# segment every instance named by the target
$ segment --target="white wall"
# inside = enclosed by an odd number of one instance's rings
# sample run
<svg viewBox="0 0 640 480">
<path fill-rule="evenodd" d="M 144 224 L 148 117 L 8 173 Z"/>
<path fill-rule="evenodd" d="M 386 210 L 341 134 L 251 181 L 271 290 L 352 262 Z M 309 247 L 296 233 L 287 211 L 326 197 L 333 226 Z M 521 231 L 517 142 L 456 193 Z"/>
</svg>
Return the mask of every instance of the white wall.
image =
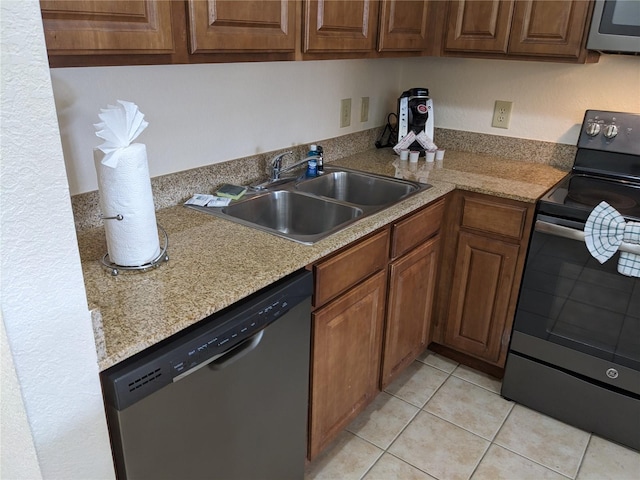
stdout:
<svg viewBox="0 0 640 480">
<path fill-rule="evenodd" d="M 9 437 L 27 439 L 32 434 L 40 470 L 45 479 L 93 479 L 114 477 L 98 374 L 97 356 L 82 274 L 50 78 L 38 0 L 2 0 L 0 4 L 1 30 L 1 163 L 0 167 L 1 237 L 1 311 L 31 432 L 22 424 L 2 420 L 3 439 Z M 12 465 L 2 465 L 7 473 L 20 468 L 23 461 L 37 472 L 25 451 L 25 457 L 11 459 Z M 3 374 L 12 371 L 3 367 Z"/>
<path fill-rule="evenodd" d="M 372 61 L 367 60 L 161 66 L 111 67 L 52 69 L 51 73 L 70 185 L 72 194 L 96 190 L 97 182 L 92 151 L 101 141 L 96 136 L 93 124 L 97 123 L 100 109 L 121 99 L 136 103 L 150 125 L 137 140 L 147 146 L 151 177 L 341 135 L 381 125 L 397 95 L 401 61 L 393 59 Z M 351 127 L 340 128 L 340 100 L 344 98 L 352 98 Z M 360 100 L 362 96 L 370 96 L 369 122 L 360 123 Z"/>
<path fill-rule="evenodd" d="M 0 434 L 0 478 L 8 480 L 40 480 L 42 477 L 25 408 L 10 349 L 1 312 L 0 313 L 0 362 L 1 388 L 0 417 L 1 421 Z"/>
<path fill-rule="evenodd" d="M 445 58 L 408 59 L 404 63 L 402 83 L 404 89 L 416 86 L 427 86 L 430 90 L 430 95 L 434 100 L 435 122 L 438 127 L 575 145 L 585 110 L 592 109 L 640 113 L 640 57 L 613 55 L 602 55 L 598 64 L 579 65 L 539 62 Z M 491 124 L 495 100 L 513 101 L 513 110 L 509 129 L 493 128 Z"/>
</svg>

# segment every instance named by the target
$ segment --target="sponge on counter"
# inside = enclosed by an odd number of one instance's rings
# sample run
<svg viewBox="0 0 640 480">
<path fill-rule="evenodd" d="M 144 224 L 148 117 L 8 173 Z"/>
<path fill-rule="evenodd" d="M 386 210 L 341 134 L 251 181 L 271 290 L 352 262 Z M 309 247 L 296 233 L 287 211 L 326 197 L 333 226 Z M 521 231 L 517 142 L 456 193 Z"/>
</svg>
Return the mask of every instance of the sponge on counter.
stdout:
<svg viewBox="0 0 640 480">
<path fill-rule="evenodd" d="M 234 200 L 237 200 L 243 196 L 247 191 L 247 187 L 228 184 L 224 184 L 217 190 L 216 195 L 220 197 L 230 198 Z"/>
</svg>

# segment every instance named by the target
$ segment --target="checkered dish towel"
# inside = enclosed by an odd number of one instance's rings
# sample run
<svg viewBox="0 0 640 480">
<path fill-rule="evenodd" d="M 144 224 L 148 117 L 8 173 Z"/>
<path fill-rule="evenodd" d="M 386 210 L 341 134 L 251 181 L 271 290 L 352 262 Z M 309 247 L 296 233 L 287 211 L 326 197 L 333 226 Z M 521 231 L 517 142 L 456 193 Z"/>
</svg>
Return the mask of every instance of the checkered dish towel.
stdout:
<svg viewBox="0 0 640 480">
<path fill-rule="evenodd" d="M 589 251 L 594 258 L 603 263 L 613 256 L 623 242 L 635 244 L 640 244 L 640 222 L 632 222 L 626 223 L 622 215 L 607 203 L 603 201 L 593 209 L 587 220 L 584 230 L 586 244 Z M 640 255 L 625 252 L 621 252 L 618 264 L 618 272 L 628 276 L 640 277 Z"/>
</svg>

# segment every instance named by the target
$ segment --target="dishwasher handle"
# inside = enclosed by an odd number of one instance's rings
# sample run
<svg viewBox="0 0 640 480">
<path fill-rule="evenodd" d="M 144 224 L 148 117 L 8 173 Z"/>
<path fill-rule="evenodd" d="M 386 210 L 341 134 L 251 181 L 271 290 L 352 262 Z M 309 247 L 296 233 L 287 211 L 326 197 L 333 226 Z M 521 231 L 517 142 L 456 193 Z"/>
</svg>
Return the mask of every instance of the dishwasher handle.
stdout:
<svg viewBox="0 0 640 480">
<path fill-rule="evenodd" d="M 174 377 L 172 381 L 174 383 L 188 376 L 206 366 L 214 370 L 220 370 L 235 362 L 256 348 L 261 341 L 264 334 L 264 329 L 254 335 L 242 341 L 230 349 L 220 354 L 216 355 L 192 368 Z"/>
<path fill-rule="evenodd" d="M 214 357 L 212 361 L 208 364 L 210 369 L 217 370 L 221 370 L 234 363 L 255 349 L 261 343 L 264 333 L 264 329 L 251 337 L 243 341 L 226 352 L 218 356 Z"/>
</svg>

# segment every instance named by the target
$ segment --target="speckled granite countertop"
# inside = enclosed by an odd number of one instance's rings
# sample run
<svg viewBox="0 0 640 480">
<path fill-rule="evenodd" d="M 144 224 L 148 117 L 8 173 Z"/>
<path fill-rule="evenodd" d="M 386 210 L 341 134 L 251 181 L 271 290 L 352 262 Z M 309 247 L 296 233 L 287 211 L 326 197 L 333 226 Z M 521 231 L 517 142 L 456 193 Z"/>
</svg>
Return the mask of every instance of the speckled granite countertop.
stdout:
<svg viewBox="0 0 640 480">
<path fill-rule="evenodd" d="M 100 369 L 104 370 L 266 286 L 412 211 L 437 199 L 456 188 L 469 190 L 533 203 L 547 190 L 565 175 L 565 171 L 546 165 L 516 161 L 486 155 L 447 151 L 443 164 L 434 164 L 428 173 L 428 181 L 433 187 L 381 212 L 374 214 L 311 246 L 303 245 L 180 206 L 168 207 L 157 212 L 158 223 L 168 232 L 170 261 L 157 269 L 141 273 L 126 272 L 114 277 L 98 261 L 107 250 L 103 228 L 95 228 L 77 233 L 89 306 L 92 313 Z M 330 166 L 342 166 L 392 176 L 397 172 L 392 163 L 398 159 L 389 148 L 364 152 L 333 162 Z M 419 165 L 426 165 L 422 158 Z"/>
</svg>

